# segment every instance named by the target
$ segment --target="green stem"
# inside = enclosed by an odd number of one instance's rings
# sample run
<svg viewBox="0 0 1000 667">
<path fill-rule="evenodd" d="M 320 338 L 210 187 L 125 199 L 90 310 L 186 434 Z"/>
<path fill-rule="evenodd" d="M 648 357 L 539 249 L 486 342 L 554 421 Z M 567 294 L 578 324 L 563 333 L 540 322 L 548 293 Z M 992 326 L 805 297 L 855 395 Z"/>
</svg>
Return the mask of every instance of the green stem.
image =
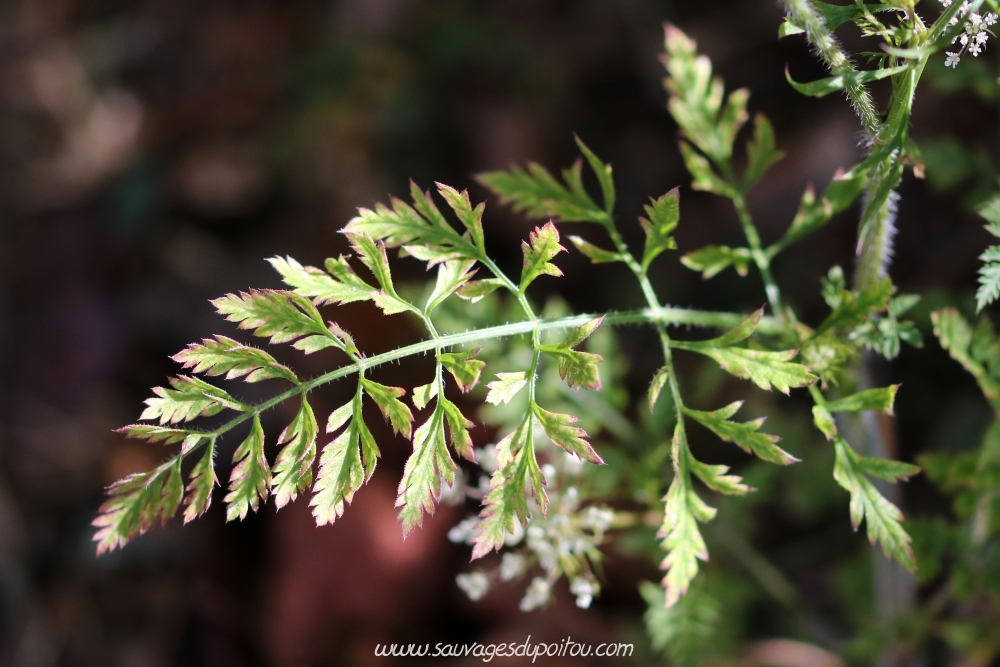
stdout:
<svg viewBox="0 0 1000 667">
<path fill-rule="evenodd" d="M 770 265 L 771 256 L 763 250 L 759 234 L 748 208 L 743 194 L 734 188 L 735 193 L 731 197 L 754 260 L 763 281 L 767 298 L 773 313 L 781 321 L 789 319 L 792 324 L 796 323 L 796 318 L 793 311 L 784 307 L 780 290 L 773 276 Z"/>
<path fill-rule="evenodd" d="M 787 12 L 793 23 L 804 30 L 809 41 L 834 74 L 857 71 L 841 48 L 822 17 L 807 0 L 782 0 Z M 878 141 L 883 128 L 879 113 L 867 88 L 861 84 L 846 86 L 845 92 L 870 137 L 873 141 Z"/>
</svg>

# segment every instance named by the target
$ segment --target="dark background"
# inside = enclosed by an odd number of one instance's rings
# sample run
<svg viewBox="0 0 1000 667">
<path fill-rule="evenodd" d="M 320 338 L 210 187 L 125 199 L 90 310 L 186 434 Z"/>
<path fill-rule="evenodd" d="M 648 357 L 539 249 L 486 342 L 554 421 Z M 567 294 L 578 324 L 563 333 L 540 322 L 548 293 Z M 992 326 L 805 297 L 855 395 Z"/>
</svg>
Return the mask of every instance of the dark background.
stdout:
<svg viewBox="0 0 1000 667">
<path fill-rule="evenodd" d="M 781 13 L 770 1 L 514 0 L 503 2 L 124 0 L 8 0 L 0 6 L 0 365 L 0 663 L 19 666 L 302 665 L 372 664 L 374 643 L 612 636 L 642 642 L 637 581 L 657 577 L 653 565 L 617 569 L 611 561 L 604 598 L 584 614 L 565 595 L 549 613 L 520 614 L 517 591 L 498 592 L 474 606 L 452 584 L 469 554 L 443 537 L 460 512 L 448 507 L 403 543 L 391 502 L 407 445 L 395 440 L 380 471 L 336 526 L 316 529 L 303 499 L 276 515 L 271 504 L 242 522 L 225 524 L 219 489 L 209 515 L 182 529 L 178 520 L 96 560 L 90 525 L 108 483 L 160 461 L 159 445 L 128 441 L 111 430 L 136 420 L 148 391 L 178 369 L 167 356 L 211 333 L 235 334 L 213 312 L 208 300 L 234 290 L 280 284 L 262 258 L 283 253 L 315 265 L 348 249 L 338 231 L 358 207 L 407 192 L 409 177 L 425 188 L 440 180 L 487 200 L 486 235 L 501 266 L 515 268 L 530 225 L 489 199 L 472 174 L 532 159 L 556 169 L 575 159 L 574 131 L 615 167 L 621 225 L 632 244 L 642 241 L 635 219 L 647 197 L 682 186 L 681 252 L 710 243 L 741 244 L 741 233 L 727 202 L 689 189 L 661 85 L 662 22 L 671 20 L 696 39 L 731 87 L 751 87 L 750 109 L 768 114 L 787 155 L 754 191 L 750 202 L 766 243 L 786 228 L 808 183 L 821 187 L 860 156 L 858 125 L 845 99 L 803 99 L 785 83 L 785 65 L 800 82 L 825 75 L 800 38 L 776 39 Z M 928 157 L 928 181 L 904 180 L 893 278 L 903 291 L 926 295 L 916 319 L 926 332 L 929 307 L 949 302 L 969 305 L 979 254 L 989 239 L 969 207 L 997 182 L 996 43 L 983 57 L 945 76 L 938 62 L 919 91 L 913 131 Z M 897 404 L 898 455 L 907 461 L 923 449 L 975 447 L 989 414 L 974 385 L 928 336 L 928 345 L 875 368 L 880 380 L 904 383 Z M 835 263 L 851 267 L 856 215 L 853 209 L 776 262 L 777 278 L 808 323 L 824 317 L 818 279 Z M 653 273 L 661 298 L 674 305 L 749 310 L 764 302 L 756 277 L 740 280 L 730 271 L 706 282 L 668 256 Z M 543 284 L 582 310 L 634 307 L 640 300 L 627 275 L 595 269 L 573 252 L 559 261 L 567 277 Z M 801 529 L 779 521 L 757 539 L 764 551 L 807 538 L 819 551 L 852 537 L 843 494 L 830 521 Z M 401 318 L 388 324 L 374 309 L 347 308 L 341 321 L 373 354 L 420 334 Z M 644 337 L 624 335 L 631 361 L 630 388 L 640 397 L 658 359 Z M 948 503 L 919 478 L 904 488 L 902 504 L 917 514 L 947 511 Z M 832 595 L 820 559 L 790 574 L 807 595 Z M 221 447 L 218 475 L 225 485 L 235 441 Z M 295 360 L 306 376 L 322 372 L 327 357 Z M 855 52 L 875 48 L 846 26 L 842 35 Z M 423 279 L 417 264 L 402 261 L 400 279 Z M 394 368 L 383 377 L 412 387 L 404 371 Z M 275 414 L 264 425 L 273 435 L 286 415 Z"/>
</svg>

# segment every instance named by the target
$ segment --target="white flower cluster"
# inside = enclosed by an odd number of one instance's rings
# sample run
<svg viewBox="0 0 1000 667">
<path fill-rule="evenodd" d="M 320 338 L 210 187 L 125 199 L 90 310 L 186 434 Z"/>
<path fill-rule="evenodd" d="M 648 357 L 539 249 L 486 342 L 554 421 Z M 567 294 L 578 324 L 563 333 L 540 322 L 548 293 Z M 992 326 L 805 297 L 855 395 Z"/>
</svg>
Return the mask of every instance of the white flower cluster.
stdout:
<svg viewBox="0 0 1000 667">
<path fill-rule="evenodd" d="M 981 53 L 989 37 L 992 33 L 988 28 L 996 24 L 999 16 L 992 12 L 982 15 L 972 11 L 968 1 L 965 1 L 948 24 L 952 26 L 958 25 L 960 21 L 965 20 L 964 31 L 955 37 L 951 43 L 958 43 L 962 46 L 958 52 L 946 52 L 946 67 L 956 68 L 964 54 L 969 53 L 975 58 Z M 953 0 L 939 0 L 946 8 L 952 5 Z"/>
</svg>

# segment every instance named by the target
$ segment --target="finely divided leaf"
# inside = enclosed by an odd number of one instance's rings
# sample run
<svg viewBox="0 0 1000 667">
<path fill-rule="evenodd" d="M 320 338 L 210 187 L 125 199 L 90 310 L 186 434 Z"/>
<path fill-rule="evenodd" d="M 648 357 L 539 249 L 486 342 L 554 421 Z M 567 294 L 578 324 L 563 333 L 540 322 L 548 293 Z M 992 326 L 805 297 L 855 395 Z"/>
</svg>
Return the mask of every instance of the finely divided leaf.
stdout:
<svg viewBox="0 0 1000 667">
<path fill-rule="evenodd" d="M 535 228 L 529 235 L 530 246 L 528 242 L 522 242 L 522 250 L 524 258 L 519 288 L 522 295 L 529 285 L 540 275 L 563 276 L 561 270 L 549 261 L 565 249 L 559 242 L 559 234 L 554 224 L 550 222 L 543 226 Z"/>
<path fill-rule="evenodd" d="M 201 435 L 196 431 L 188 430 L 155 425 L 141 424 L 133 424 L 115 430 L 117 433 L 121 433 L 131 438 L 142 439 L 152 442 L 158 442 L 162 441 L 165 444 L 172 444 L 180 442 L 193 435 Z"/>
<path fill-rule="evenodd" d="M 578 136 L 574 136 L 576 142 L 578 147 L 590 166 L 600 185 L 604 202 L 604 209 L 608 213 L 609 219 L 613 211 L 616 197 L 615 189 L 612 174 L 612 168 L 610 164 L 604 163 L 584 143 Z"/>
<path fill-rule="evenodd" d="M 364 234 L 345 232 L 353 248 L 367 268 L 372 272 L 382 289 L 378 292 L 373 292 L 372 297 L 378 307 L 387 315 L 395 314 L 413 309 L 413 306 L 398 296 L 394 288 L 384 242 L 375 240 Z"/>
<path fill-rule="evenodd" d="M 316 452 L 316 439 L 318 428 L 313 410 L 303 394 L 300 408 L 292 422 L 286 427 L 279 437 L 278 444 L 286 445 L 279 452 L 273 468 L 274 477 L 273 488 L 276 504 L 279 509 L 297 497 L 298 493 L 310 485 L 313 477 L 312 466 Z"/>
<path fill-rule="evenodd" d="M 344 257 L 336 259 L 331 258 L 326 261 L 327 272 L 311 266 L 303 266 L 291 257 L 282 258 L 277 256 L 267 260 L 281 275 L 284 282 L 293 288 L 294 292 L 313 301 L 316 306 L 331 303 L 343 304 L 353 302 L 372 299 L 372 287 L 355 274 Z"/>
<path fill-rule="evenodd" d="M 413 452 L 407 460 L 397 494 L 396 507 L 400 508 L 399 518 L 403 525 L 404 536 L 408 535 L 417 527 L 421 525 L 425 513 L 433 514 L 440 495 L 442 477 L 449 484 L 453 483 L 457 468 L 448 451 L 444 430 L 445 412 L 439 398 L 438 405 L 428 420 L 417 429 L 413 438 Z"/>
<path fill-rule="evenodd" d="M 516 212 L 523 212 L 533 218 L 550 218 L 563 222 L 608 222 L 608 213 L 596 204 L 583 187 L 581 175 L 581 163 L 579 159 L 571 168 L 563 171 L 565 186 L 557 180 L 543 167 L 535 163 L 529 163 L 526 170 L 514 166 L 509 172 L 497 171 L 478 175 L 478 180 L 500 197 L 502 204 L 511 203 Z"/>
<path fill-rule="evenodd" d="M 701 347 L 692 349 L 717 361 L 724 370 L 738 377 L 749 380 L 762 389 L 769 390 L 772 386 L 788 395 L 789 389 L 810 385 L 818 379 L 807 367 L 790 361 L 797 354 L 797 350 L 789 350 L 773 352 L 731 347 L 727 348 Z"/>
<path fill-rule="evenodd" d="M 184 489 L 181 474 L 181 456 L 176 456 L 151 471 L 129 476 L 113 484 L 108 490 L 109 498 L 101 506 L 98 517 L 91 524 L 98 528 L 93 539 L 98 543 L 97 550 L 98 555 L 122 546 L 158 523 L 165 524 L 176 512 L 181 502 Z"/>
<path fill-rule="evenodd" d="M 533 418 L 530 412 L 517 429 L 499 442 L 497 446 L 498 469 L 492 475 L 489 492 L 484 502 L 472 556 L 473 560 L 482 557 L 494 549 L 498 550 L 503 546 L 505 535 L 513 530 L 515 520 L 520 520 L 525 526 L 530 516 L 527 500 L 529 492 L 533 492 L 544 515 L 547 505 L 547 498 L 544 488 L 545 482 L 535 457 L 533 443 Z"/>
<path fill-rule="evenodd" d="M 662 548 L 668 553 L 659 566 L 667 571 L 661 583 L 666 588 L 664 606 L 671 607 L 686 593 L 691 582 L 698 573 L 698 560 L 708 561 L 707 547 L 697 525 L 699 520 L 703 522 L 713 519 L 716 511 L 701 500 L 692 488 L 686 467 L 686 448 L 680 440 L 680 427 L 675 432 L 673 444 L 675 476 L 664 499 L 666 503 L 663 522 L 657 536 L 662 539 Z"/>
<path fill-rule="evenodd" d="M 413 416 L 410 410 L 400 399 L 406 393 L 404 388 L 385 386 L 362 377 L 360 383 L 368 395 L 378 406 L 383 416 L 391 425 L 394 432 L 410 440 Z M 330 427 L 335 423 L 333 414 L 328 425 L 327 432 L 335 431 L 337 426 Z M 338 415 L 338 421 L 343 417 Z"/>
<path fill-rule="evenodd" d="M 513 397 L 527 384 L 526 373 L 522 372 L 500 373 L 495 374 L 498 379 L 487 384 L 489 391 L 485 400 L 492 405 L 498 405 L 501 403 L 508 404 Z"/>
<path fill-rule="evenodd" d="M 899 509 L 882 496 L 871 481 L 865 477 L 864 472 L 872 474 L 886 473 L 887 477 L 896 473 L 901 477 L 916 472 L 914 466 L 891 468 L 870 462 L 866 462 L 842 438 L 835 438 L 836 457 L 834 479 L 851 494 L 850 511 L 852 525 L 856 531 L 862 520 L 867 520 L 869 541 L 873 543 L 879 542 L 886 556 L 895 559 L 912 572 L 917 570 L 910 537 L 901 526 L 903 516 Z"/>
<path fill-rule="evenodd" d="M 689 456 L 688 464 L 692 472 L 709 488 L 719 493 L 727 495 L 744 495 L 754 490 L 750 487 L 742 483 L 742 478 L 736 475 L 726 475 L 730 468 L 725 465 L 708 465 L 696 460 L 693 456 Z"/>
<path fill-rule="evenodd" d="M 211 495 L 214 488 L 218 483 L 214 468 L 215 444 L 215 438 L 209 438 L 205 453 L 192 470 L 189 477 L 190 481 L 186 489 L 188 493 L 184 499 L 185 510 L 183 515 L 185 524 L 204 514 L 208 509 L 211 503 Z"/>
<path fill-rule="evenodd" d="M 532 401 L 532 411 L 548 437 L 555 444 L 566 451 L 596 465 L 604 465 L 604 461 L 596 452 L 588 441 L 588 435 L 584 429 L 573 426 L 578 420 L 575 416 L 548 412 Z"/>
<path fill-rule="evenodd" d="M 264 435 L 259 415 L 254 414 L 251 429 L 248 435 L 235 452 L 233 458 L 234 466 L 231 473 L 229 491 L 224 500 L 227 505 L 227 521 L 245 518 L 249 510 L 257 511 L 259 503 L 266 501 L 271 488 L 271 472 L 264 454 Z"/>
<path fill-rule="evenodd" d="M 475 461 L 472 441 L 469 431 L 474 425 L 473 421 L 468 420 L 454 403 L 442 397 L 440 401 L 448 428 L 449 442 L 459 455 L 469 461 Z"/>
<path fill-rule="evenodd" d="M 255 336 L 270 337 L 270 342 L 275 344 L 293 341 L 304 336 L 319 336 L 328 337 L 329 334 L 321 316 L 309 300 L 292 292 L 268 290 L 252 290 L 248 293 L 230 294 L 212 301 L 218 312 L 226 317 L 228 321 L 238 323 L 239 329 L 252 329 Z"/>
<path fill-rule="evenodd" d="M 413 389 L 413 395 L 412 400 L 415 407 L 419 410 L 424 409 L 429 402 L 438 394 L 438 387 L 436 382 L 432 382 L 425 385 L 419 386 Z"/>
<path fill-rule="evenodd" d="M 646 235 L 642 264 L 643 270 L 647 271 L 653 260 L 665 250 L 677 248 L 676 241 L 671 235 L 679 222 L 679 189 L 675 188 L 657 199 L 652 200 L 652 204 L 644 207 L 648 217 L 638 219 Z"/>
<path fill-rule="evenodd" d="M 455 189 L 441 183 L 436 183 L 439 192 L 456 214 L 471 236 L 476 246 L 481 252 L 485 251 L 482 219 L 485 203 L 480 203 L 473 209 L 467 190 L 459 192 Z"/>
<path fill-rule="evenodd" d="M 841 291 L 837 304 L 833 311 L 816 330 L 815 336 L 821 336 L 824 332 L 837 328 L 852 328 L 866 320 L 871 313 L 884 311 L 888 306 L 892 297 L 893 287 L 890 278 L 884 278 L 867 289 L 857 293 Z"/>
<path fill-rule="evenodd" d="M 244 345 L 225 336 L 218 335 L 213 339 L 203 339 L 201 344 L 194 343 L 174 356 L 173 360 L 178 362 L 195 373 L 203 373 L 212 376 L 225 374 L 227 380 L 245 376 L 245 381 L 250 383 L 271 378 L 283 378 L 297 384 L 299 380 L 290 369 L 279 363 L 268 353 L 260 349 Z"/>
<path fill-rule="evenodd" d="M 737 133 L 748 117 L 746 110 L 748 92 L 742 88 L 731 93 L 723 106 L 724 85 L 721 79 L 712 76 L 711 62 L 705 55 L 698 55 L 696 43 L 674 26 L 667 24 L 666 29 L 664 64 L 668 73 L 665 86 L 670 96 L 668 108 L 686 138 L 718 164 L 727 162 L 732 154 L 733 144 Z"/>
<path fill-rule="evenodd" d="M 752 453 L 763 460 L 780 465 L 787 465 L 800 461 L 776 445 L 780 437 L 760 432 L 759 430 L 765 420 L 761 418 L 744 423 L 729 421 L 742 405 L 742 401 L 737 401 L 715 411 L 707 412 L 687 408 L 683 409 L 684 413 L 712 431 L 724 441 L 734 443 L 748 453 Z"/>
<path fill-rule="evenodd" d="M 156 396 L 145 400 L 147 406 L 140 416 L 142 420 L 159 419 L 160 424 L 189 421 L 201 416 L 212 416 L 227 408 L 239 411 L 247 411 L 247 407 L 236 400 L 223 390 L 197 378 L 188 376 L 181 376 L 168 380 L 172 388 L 156 387 L 152 390 Z"/>
<path fill-rule="evenodd" d="M 992 246 L 982 253 L 979 259 L 984 263 L 979 270 L 979 281 L 980 285 L 977 291 L 977 312 L 981 311 L 985 306 L 995 301 L 1000 294 L 1000 246 Z"/>
<path fill-rule="evenodd" d="M 565 339 L 557 344 L 538 346 L 539 350 L 557 361 L 558 372 L 571 388 L 584 387 L 595 390 L 600 390 L 601 384 L 597 364 L 604 360 L 597 354 L 579 351 L 574 348 L 593 333 L 603 320 L 603 316 L 591 320 L 570 332 Z"/>
<path fill-rule="evenodd" d="M 355 493 L 374 471 L 375 462 L 379 454 L 362 416 L 360 394 L 349 403 L 337 410 L 335 414 L 346 410 L 350 424 L 340 435 L 323 448 L 313 496 L 310 502 L 313 515 L 318 525 L 331 524 L 343 514 L 346 505 L 351 502 Z M 340 427 L 345 422 L 338 417 Z"/>
<path fill-rule="evenodd" d="M 482 372 L 486 365 L 486 362 L 475 358 L 482 348 L 469 351 L 438 354 L 438 360 L 442 365 L 454 378 L 459 388 L 463 393 L 471 390 L 478 382 Z"/>
</svg>

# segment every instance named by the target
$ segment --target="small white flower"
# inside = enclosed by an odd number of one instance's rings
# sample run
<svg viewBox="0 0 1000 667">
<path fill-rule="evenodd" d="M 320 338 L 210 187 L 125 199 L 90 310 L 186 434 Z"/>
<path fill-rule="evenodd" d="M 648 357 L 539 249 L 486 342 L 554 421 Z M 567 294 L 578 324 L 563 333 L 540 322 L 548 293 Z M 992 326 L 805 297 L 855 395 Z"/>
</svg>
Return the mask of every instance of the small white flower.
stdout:
<svg viewBox="0 0 1000 667">
<path fill-rule="evenodd" d="M 984 45 L 989 37 L 989 33 L 982 31 L 975 36 L 975 39 L 979 44 Z"/>
<path fill-rule="evenodd" d="M 473 601 L 477 601 L 484 597 L 489 590 L 490 585 L 488 577 L 483 572 L 474 572 L 467 574 L 459 574 L 456 578 L 456 585 Z"/>
<path fill-rule="evenodd" d="M 948 24 L 950 26 L 954 26 L 958 24 L 959 20 L 958 16 L 953 16 L 950 20 Z"/>
<path fill-rule="evenodd" d="M 529 612 L 547 603 L 550 597 L 551 588 L 548 581 L 540 577 L 535 577 L 528 587 L 524 596 L 520 602 L 519 607 L 522 612 Z"/>
<path fill-rule="evenodd" d="M 969 35 L 965 33 L 962 33 L 958 39 L 963 47 L 967 45 L 969 40 Z"/>
<path fill-rule="evenodd" d="M 977 13 L 972 13 L 968 19 L 969 25 L 973 27 L 974 29 L 981 25 L 982 19 L 981 15 Z"/>
<path fill-rule="evenodd" d="M 473 516 L 463 520 L 450 529 L 447 535 L 449 541 L 456 543 L 471 542 L 475 535 L 478 531 L 479 517 Z"/>
<path fill-rule="evenodd" d="M 987 26 L 991 26 L 997 23 L 998 17 L 997 13 L 987 13 L 984 18 L 984 22 Z"/>
<path fill-rule="evenodd" d="M 951 6 L 952 2 L 952 0 L 940 0 L 942 5 L 947 8 Z"/>
<path fill-rule="evenodd" d="M 587 526 L 597 533 L 602 533 L 607 531 L 614 519 L 614 513 L 611 509 L 594 506 L 589 506 L 586 511 L 585 522 Z"/>
<path fill-rule="evenodd" d="M 946 52 L 947 57 L 945 62 L 945 66 L 948 67 L 956 68 L 960 61 L 959 53 Z"/>
<path fill-rule="evenodd" d="M 587 609 L 591 604 L 595 595 L 599 592 L 599 586 L 594 582 L 581 576 L 573 580 L 570 586 L 570 592 L 576 596 L 576 605 L 580 608 Z"/>
<path fill-rule="evenodd" d="M 507 552 L 503 556 L 500 567 L 499 576 L 502 581 L 510 581 L 519 577 L 523 574 L 526 564 L 524 557 L 519 554 Z"/>
<path fill-rule="evenodd" d="M 968 51 L 973 57 L 977 57 L 982 51 L 982 47 L 978 42 L 969 46 Z"/>
</svg>

